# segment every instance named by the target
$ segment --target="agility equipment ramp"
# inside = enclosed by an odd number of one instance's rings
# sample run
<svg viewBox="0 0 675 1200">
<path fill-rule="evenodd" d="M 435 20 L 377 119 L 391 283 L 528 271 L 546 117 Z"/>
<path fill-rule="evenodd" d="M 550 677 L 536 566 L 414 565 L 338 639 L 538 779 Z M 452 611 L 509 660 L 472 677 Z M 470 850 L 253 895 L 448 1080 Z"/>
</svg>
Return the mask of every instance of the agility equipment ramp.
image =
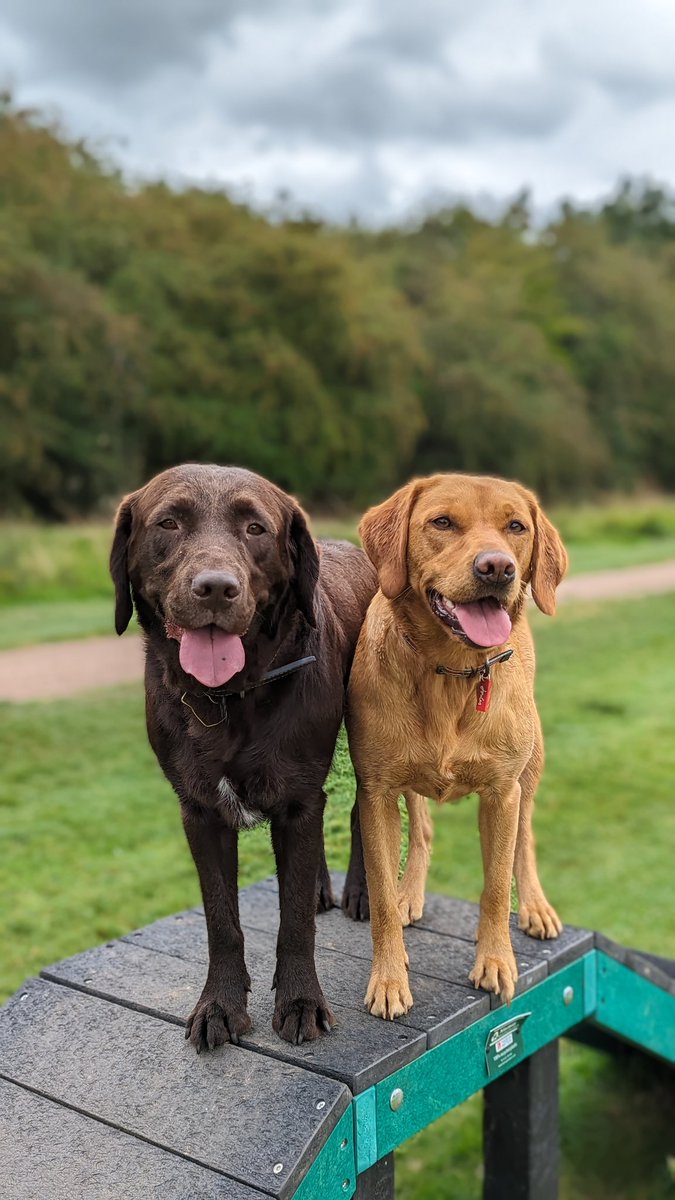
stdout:
<svg viewBox="0 0 675 1200">
<path fill-rule="evenodd" d="M 240 1044 L 197 1057 L 180 1028 L 204 985 L 208 944 L 202 909 L 183 912 L 56 964 L 28 980 L 0 1011 L 0 1173 L 2 1200 L 149 1200 L 254 1200 L 263 1196 L 289 1200 L 386 1200 L 393 1195 L 393 1151 L 407 1139 L 484 1087 L 485 1199 L 494 1200 L 555 1200 L 558 1175 L 558 1038 L 563 1035 L 589 1040 L 618 1039 L 669 1064 L 675 1064 L 675 963 L 621 947 L 592 931 L 567 927 L 556 942 L 535 942 L 511 926 L 521 980 L 511 1007 L 468 985 L 478 906 L 430 894 L 422 922 L 406 932 L 415 1005 L 407 1017 L 390 1024 L 368 1015 L 362 1006 L 372 952 L 369 926 L 350 922 L 338 909 L 317 918 L 317 969 L 338 1022 L 333 1034 L 296 1047 L 282 1042 L 271 1029 L 278 898 L 276 879 L 267 879 L 240 892 L 240 909 L 253 988 L 249 1003 L 255 1030 Z"/>
</svg>

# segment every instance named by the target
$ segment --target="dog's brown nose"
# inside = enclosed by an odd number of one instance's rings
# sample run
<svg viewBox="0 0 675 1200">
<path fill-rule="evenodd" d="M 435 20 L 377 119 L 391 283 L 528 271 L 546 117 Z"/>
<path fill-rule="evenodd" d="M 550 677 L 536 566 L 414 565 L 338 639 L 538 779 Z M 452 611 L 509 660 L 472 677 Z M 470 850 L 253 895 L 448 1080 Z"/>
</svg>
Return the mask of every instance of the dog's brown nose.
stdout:
<svg viewBox="0 0 675 1200">
<path fill-rule="evenodd" d="M 191 585 L 192 592 L 198 599 L 211 602 L 210 604 L 233 601 L 240 593 L 241 589 L 239 581 L 233 575 L 215 571 L 202 571 L 195 576 Z"/>
<path fill-rule="evenodd" d="M 514 580 L 516 568 L 515 561 L 506 553 L 498 551 L 485 551 L 476 556 L 473 565 L 474 574 L 482 582 L 504 587 Z"/>
</svg>

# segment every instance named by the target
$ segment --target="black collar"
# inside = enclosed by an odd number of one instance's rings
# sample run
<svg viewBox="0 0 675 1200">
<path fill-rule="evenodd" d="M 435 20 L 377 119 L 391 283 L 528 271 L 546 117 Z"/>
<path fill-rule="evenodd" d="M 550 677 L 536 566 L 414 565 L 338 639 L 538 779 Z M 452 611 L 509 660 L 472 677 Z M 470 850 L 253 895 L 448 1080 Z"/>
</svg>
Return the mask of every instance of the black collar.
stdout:
<svg viewBox="0 0 675 1200">
<path fill-rule="evenodd" d="M 458 676 L 468 678 L 479 676 L 485 679 L 489 678 L 491 669 L 494 664 L 510 659 L 514 652 L 512 648 L 505 651 L 488 659 L 481 666 L 474 668 L 468 668 L 461 670 L 452 670 L 440 664 L 436 666 L 436 674 L 445 675 Z"/>
<path fill-rule="evenodd" d="M 282 678 L 316 661 L 316 657 L 311 655 L 284 665 L 270 670 L 257 681 L 243 688 L 234 690 L 218 689 L 210 689 L 205 693 L 200 693 L 214 699 L 227 698 L 237 696 L 241 698 L 249 691 Z"/>
<path fill-rule="evenodd" d="M 227 719 L 227 714 L 225 701 L 229 698 L 237 697 L 241 699 L 250 691 L 287 676 L 316 661 L 316 656 L 311 655 L 282 666 L 270 670 L 257 681 L 237 690 L 213 689 L 198 693 L 183 692 L 180 702 L 187 706 L 199 722 L 206 728 L 211 728 L 221 724 Z M 211 723 L 205 722 L 186 700 L 187 695 L 204 697 L 214 704 L 220 704 L 221 720 Z"/>
</svg>

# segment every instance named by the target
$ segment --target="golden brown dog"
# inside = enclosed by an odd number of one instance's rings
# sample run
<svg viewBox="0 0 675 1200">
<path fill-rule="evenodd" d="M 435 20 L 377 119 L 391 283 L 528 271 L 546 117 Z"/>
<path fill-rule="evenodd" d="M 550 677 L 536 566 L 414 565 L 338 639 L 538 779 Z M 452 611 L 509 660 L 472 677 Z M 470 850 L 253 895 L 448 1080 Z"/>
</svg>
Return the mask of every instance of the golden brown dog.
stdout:
<svg viewBox="0 0 675 1200">
<path fill-rule="evenodd" d="M 543 766 L 543 742 L 533 692 L 535 665 L 533 643 L 525 612 L 526 586 L 530 582 L 535 603 L 548 615 L 555 611 L 555 590 L 566 572 L 567 556 L 559 535 L 543 513 L 535 496 L 518 484 L 485 477 L 438 475 L 413 481 L 366 514 L 359 528 L 364 547 L 378 572 L 380 589 L 371 603 L 359 639 L 349 684 L 348 731 L 357 780 L 359 812 L 365 853 L 373 939 L 373 967 L 365 1001 L 372 1013 L 389 1018 L 404 1014 L 412 1005 L 402 927 L 422 916 L 432 829 L 425 796 L 445 803 L 477 791 L 484 880 L 472 983 L 511 1001 L 518 974 L 509 932 L 511 876 L 516 874 L 520 927 L 535 938 L 555 938 L 562 927 L 539 882 L 532 829 L 533 799 Z M 400 824 L 398 796 L 405 795 L 410 821 L 408 862 L 399 886 Z"/>
</svg>

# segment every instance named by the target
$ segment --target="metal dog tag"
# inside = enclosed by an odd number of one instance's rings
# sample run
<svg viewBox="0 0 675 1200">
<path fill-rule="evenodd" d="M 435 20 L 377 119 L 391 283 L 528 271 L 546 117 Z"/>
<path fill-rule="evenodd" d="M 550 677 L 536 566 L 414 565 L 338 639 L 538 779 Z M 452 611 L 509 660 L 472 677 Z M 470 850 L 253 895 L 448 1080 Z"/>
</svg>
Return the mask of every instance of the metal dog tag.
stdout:
<svg viewBox="0 0 675 1200">
<path fill-rule="evenodd" d="M 492 681 L 489 672 L 485 675 L 481 675 L 477 686 L 476 695 L 476 711 L 483 712 L 487 712 L 489 707 L 492 687 Z"/>
</svg>

